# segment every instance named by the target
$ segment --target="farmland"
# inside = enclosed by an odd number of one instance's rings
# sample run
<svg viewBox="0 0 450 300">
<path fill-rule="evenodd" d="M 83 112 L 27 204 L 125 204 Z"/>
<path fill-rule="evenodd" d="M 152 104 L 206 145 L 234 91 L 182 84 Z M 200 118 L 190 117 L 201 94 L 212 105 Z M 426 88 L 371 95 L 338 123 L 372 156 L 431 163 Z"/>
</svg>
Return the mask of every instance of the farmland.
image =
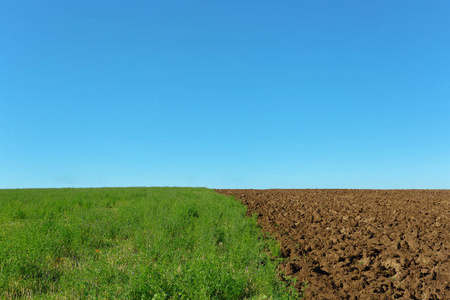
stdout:
<svg viewBox="0 0 450 300">
<path fill-rule="evenodd" d="M 450 299 L 450 190 L 444 190 L 212 190 L 204 188 L 98 188 L 94 189 L 44 189 L 0 190 L 0 299 L 262 299 L 313 299 Z"/>
<path fill-rule="evenodd" d="M 297 278 L 297 289 L 302 289 L 302 282 L 308 282 L 304 299 L 450 299 L 450 190 L 310 190 L 216 190 L 220 193 L 233 196 L 241 200 L 248 208 L 248 215 L 256 213 L 264 231 L 272 233 L 281 243 L 281 255 L 285 258 L 279 269 L 284 275 Z"/>
<path fill-rule="evenodd" d="M 204 188 L 101 188 L 97 189 L 44 189 L 0 190 L 0 299 L 266 299 L 296 299 L 296 290 L 277 278 L 276 268 L 281 253 L 279 243 L 264 236 L 256 222 L 256 217 L 246 218 L 246 208 L 238 201 Z"/>
</svg>

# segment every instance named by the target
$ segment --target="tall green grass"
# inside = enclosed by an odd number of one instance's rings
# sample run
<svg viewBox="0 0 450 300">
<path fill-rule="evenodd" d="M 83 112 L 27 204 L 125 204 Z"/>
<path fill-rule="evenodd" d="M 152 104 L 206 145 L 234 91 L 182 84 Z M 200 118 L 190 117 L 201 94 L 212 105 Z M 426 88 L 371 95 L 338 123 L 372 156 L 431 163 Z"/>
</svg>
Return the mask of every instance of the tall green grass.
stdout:
<svg viewBox="0 0 450 300">
<path fill-rule="evenodd" d="M 295 290 L 277 279 L 276 269 L 277 260 L 273 258 L 273 252 L 277 252 L 275 241 L 264 238 L 254 218 L 245 218 L 246 208 L 237 201 L 204 188 L 104 188 L 100 189 L 48 189 L 0 190 L 0 298 L 67 299 L 228 299 L 294 299 L 298 296 Z"/>
</svg>

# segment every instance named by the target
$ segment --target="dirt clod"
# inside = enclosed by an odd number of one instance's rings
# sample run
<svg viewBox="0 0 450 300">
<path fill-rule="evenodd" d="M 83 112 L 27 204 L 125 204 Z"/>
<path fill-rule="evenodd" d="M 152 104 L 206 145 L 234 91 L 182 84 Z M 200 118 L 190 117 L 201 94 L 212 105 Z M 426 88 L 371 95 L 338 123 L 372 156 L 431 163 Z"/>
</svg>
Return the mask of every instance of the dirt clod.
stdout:
<svg viewBox="0 0 450 300">
<path fill-rule="evenodd" d="M 282 256 L 286 259 L 280 266 L 281 274 L 297 278 L 298 282 L 308 282 L 308 286 L 303 293 L 306 299 L 450 299 L 450 190 L 217 190 L 217 192 L 239 198 L 248 208 L 248 215 L 258 213 L 258 220 L 264 231 L 272 234 L 280 241 Z M 296 287 L 301 291 L 302 285 L 297 283 Z"/>
</svg>

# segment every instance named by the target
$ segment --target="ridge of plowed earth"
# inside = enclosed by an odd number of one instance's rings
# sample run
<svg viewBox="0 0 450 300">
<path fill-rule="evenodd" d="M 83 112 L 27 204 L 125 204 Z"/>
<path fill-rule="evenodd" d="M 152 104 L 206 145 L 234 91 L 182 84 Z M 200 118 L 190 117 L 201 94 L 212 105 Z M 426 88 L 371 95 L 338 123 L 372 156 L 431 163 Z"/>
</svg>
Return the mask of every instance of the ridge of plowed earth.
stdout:
<svg viewBox="0 0 450 300">
<path fill-rule="evenodd" d="M 249 207 L 246 214 L 251 215 L 256 212 L 263 231 L 271 233 L 280 241 L 282 256 L 286 258 L 280 266 L 282 274 L 297 278 L 296 288 L 301 291 L 303 281 L 308 283 L 304 295 L 306 299 L 450 299 L 450 190 L 322 190 L 318 189 L 298 190 L 232 190 L 218 189 L 218 193 L 233 196 Z"/>
</svg>

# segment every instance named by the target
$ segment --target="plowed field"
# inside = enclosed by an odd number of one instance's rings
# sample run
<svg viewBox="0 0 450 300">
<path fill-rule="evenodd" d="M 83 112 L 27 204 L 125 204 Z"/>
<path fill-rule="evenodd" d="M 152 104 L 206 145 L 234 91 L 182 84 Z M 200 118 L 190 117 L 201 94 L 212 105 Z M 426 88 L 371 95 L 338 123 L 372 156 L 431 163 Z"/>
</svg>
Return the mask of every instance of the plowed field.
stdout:
<svg viewBox="0 0 450 300">
<path fill-rule="evenodd" d="M 283 274 L 297 278 L 296 287 L 301 290 L 303 281 L 308 283 L 304 293 L 305 299 L 450 299 L 450 190 L 312 190 L 217 190 L 217 192 L 240 199 L 248 208 L 248 214 L 257 213 L 259 222 L 265 232 L 270 232 L 280 241 L 282 256 L 286 258 L 280 267 Z"/>
</svg>

